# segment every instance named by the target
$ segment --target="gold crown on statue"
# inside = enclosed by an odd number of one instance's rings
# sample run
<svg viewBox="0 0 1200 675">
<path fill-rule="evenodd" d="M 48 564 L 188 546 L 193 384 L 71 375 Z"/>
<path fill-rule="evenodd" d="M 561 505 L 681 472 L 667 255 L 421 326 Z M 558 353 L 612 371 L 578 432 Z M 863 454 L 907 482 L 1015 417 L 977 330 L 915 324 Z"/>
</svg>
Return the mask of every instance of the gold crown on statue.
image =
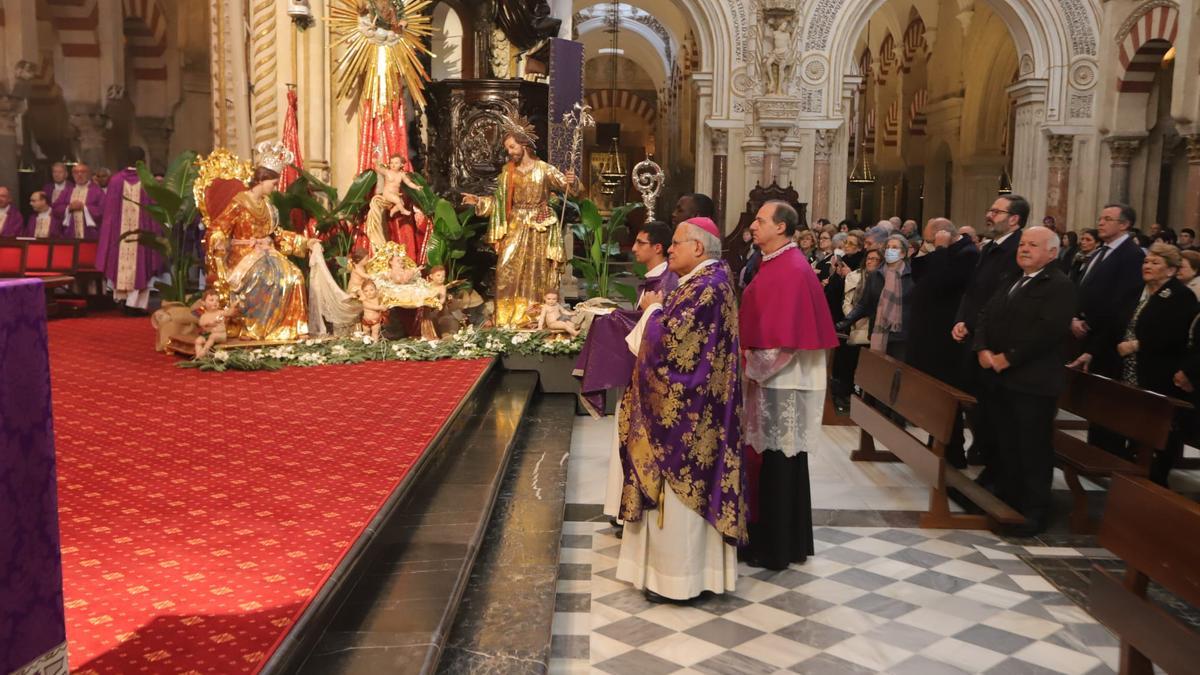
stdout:
<svg viewBox="0 0 1200 675">
<path fill-rule="evenodd" d="M 265 141 L 256 146 L 257 159 L 256 166 L 268 169 L 277 173 L 282 174 L 285 168 L 295 161 L 295 155 L 280 142 Z"/>
<path fill-rule="evenodd" d="M 512 116 L 502 116 L 503 124 L 502 132 L 506 135 L 512 134 L 520 143 L 531 146 L 535 146 L 538 140 L 538 136 L 532 123 L 525 117 L 519 114 Z"/>
</svg>

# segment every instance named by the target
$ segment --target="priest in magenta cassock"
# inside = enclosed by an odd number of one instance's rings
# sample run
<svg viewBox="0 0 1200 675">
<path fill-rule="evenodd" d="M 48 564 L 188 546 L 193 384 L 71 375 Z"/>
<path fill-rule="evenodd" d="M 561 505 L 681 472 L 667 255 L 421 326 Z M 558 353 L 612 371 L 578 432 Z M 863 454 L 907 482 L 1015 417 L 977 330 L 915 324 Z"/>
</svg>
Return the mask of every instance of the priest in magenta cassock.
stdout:
<svg viewBox="0 0 1200 675">
<path fill-rule="evenodd" d="M 737 306 L 728 268 L 721 260 L 721 240 L 718 228 L 709 218 L 693 218 L 677 226 L 669 253 L 669 268 L 681 276 L 678 287 L 666 298 L 652 291 L 642 298 L 643 316 L 626 341 L 637 355 L 632 380 L 622 399 L 618 421 L 624 482 L 620 510 L 625 526 L 616 577 L 644 591 L 651 602 L 688 602 L 706 591 L 721 593 L 734 590 L 737 576 L 736 546 L 747 541 L 741 430 L 742 401 Z"/>
<path fill-rule="evenodd" d="M 116 302 L 124 302 L 127 308 L 145 310 L 148 304 L 152 278 L 161 271 L 161 257 L 149 247 L 138 245 L 136 238 L 121 239 L 124 233 L 141 230 L 162 234 L 161 228 L 141 206 L 149 202 L 149 197 L 141 185 L 137 172 L 133 167 L 144 155 L 140 148 L 130 148 L 128 167 L 112 176 L 104 202 L 97 257 L 97 268 L 103 271 L 112 289 Z"/>
<path fill-rule="evenodd" d="M 25 221 L 19 209 L 12 201 L 12 193 L 8 187 L 0 186 L 0 237 L 14 237 L 24 235 Z"/>
<path fill-rule="evenodd" d="M 745 358 L 745 417 L 746 443 L 762 456 L 756 494 L 752 500 L 748 563 L 777 570 L 787 568 L 790 562 L 801 562 L 814 553 L 808 456 L 818 446 L 826 384 L 826 351 L 836 347 L 838 343 L 828 304 L 814 270 L 792 240 L 800 220 L 797 211 L 787 202 L 771 201 L 761 207 L 749 229 L 762 254 L 761 266 L 744 293 L 740 316 L 741 344 Z"/>
<path fill-rule="evenodd" d="M 90 170 L 86 164 L 78 163 L 72 169 L 73 182 L 69 183 L 52 205 L 53 213 L 62 225 L 62 238 L 95 240 L 98 236 L 99 226 L 102 219 L 103 204 L 105 196 L 103 190 L 91 179 Z"/>
<path fill-rule="evenodd" d="M 595 317 L 572 373 L 581 379 L 581 402 L 594 417 L 604 416 L 607 390 L 628 385 L 635 360 L 624 340 L 641 317 L 641 310 L 615 310 L 608 314 Z M 646 292 L 659 292 L 665 297 L 677 286 L 678 276 L 668 268 L 666 257 L 673 231 L 671 227 L 660 221 L 651 221 L 643 226 L 635 238 L 633 253 L 635 260 L 647 267 L 646 277 L 638 284 L 638 302 Z"/>
</svg>

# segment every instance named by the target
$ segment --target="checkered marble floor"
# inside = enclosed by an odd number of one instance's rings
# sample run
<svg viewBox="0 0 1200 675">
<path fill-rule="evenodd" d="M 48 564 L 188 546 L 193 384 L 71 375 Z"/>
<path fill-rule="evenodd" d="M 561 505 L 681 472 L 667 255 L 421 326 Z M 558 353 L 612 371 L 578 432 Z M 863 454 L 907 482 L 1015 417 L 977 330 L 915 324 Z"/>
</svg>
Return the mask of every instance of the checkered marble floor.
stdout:
<svg viewBox="0 0 1200 675">
<path fill-rule="evenodd" d="M 689 607 L 649 604 L 638 590 L 614 578 L 620 543 L 606 522 L 568 522 L 564 524 L 550 673 L 612 673 L 646 675 L 661 673 L 885 673 L 928 675 L 947 673 L 1035 674 L 1044 673 L 1098 674 L 1114 672 L 1119 651 L 1113 636 L 1018 557 L 1029 552 L 986 533 L 869 527 L 821 527 L 815 531 L 817 554 L 806 563 L 778 573 L 741 566 L 736 593 L 706 598 Z"/>
</svg>

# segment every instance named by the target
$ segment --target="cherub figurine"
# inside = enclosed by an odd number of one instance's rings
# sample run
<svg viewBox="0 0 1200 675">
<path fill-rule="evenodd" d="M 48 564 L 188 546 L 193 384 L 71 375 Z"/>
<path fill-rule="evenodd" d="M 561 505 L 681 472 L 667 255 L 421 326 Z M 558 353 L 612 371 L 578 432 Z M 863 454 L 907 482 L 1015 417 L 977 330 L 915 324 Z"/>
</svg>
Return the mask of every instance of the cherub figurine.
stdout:
<svg viewBox="0 0 1200 675">
<path fill-rule="evenodd" d="M 363 313 L 361 321 L 362 330 L 374 340 L 379 340 L 381 327 L 386 315 L 386 308 L 378 300 L 379 292 L 374 280 L 367 279 L 362 284 L 359 291 L 359 297 L 363 307 Z"/>
<path fill-rule="evenodd" d="M 408 284 L 419 278 L 419 269 L 403 254 L 392 255 L 389 261 L 388 279 L 394 283 L 399 284 Z"/>
<path fill-rule="evenodd" d="M 357 295 L 363 284 L 369 277 L 367 270 L 367 262 L 370 256 L 368 250 L 364 247 L 355 247 L 350 254 L 350 277 L 348 282 L 347 291 L 352 294 Z"/>
<path fill-rule="evenodd" d="M 439 265 L 431 268 L 428 273 L 427 279 L 431 292 L 437 292 L 440 306 L 445 306 L 447 297 L 446 272 L 445 268 Z"/>
<path fill-rule="evenodd" d="M 389 211 L 389 218 L 397 214 L 408 215 L 412 212 L 404 206 L 404 198 L 401 192 L 401 187 L 406 186 L 412 189 L 420 190 L 420 186 L 415 183 L 404 169 L 404 158 L 398 154 L 393 154 L 389 158 L 387 166 L 381 163 L 377 165 L 376 170 L 381 186 L 379 190 L 381 196 L 392 205 Z"/>
<path fill-rule="evenodd" d="M 560 297 L 558 291 L 550 291 L 544 294 L 544 301 L 538 319 L 537 326 L 538 330 L 547 329 L 551 331 L 565 332 L 573 337 L 578 335 L 578 329 L 569 321 L 563 320 L 572 316 L 574 312 L 560 303 Z"/>
<path fill-rule="evenodd" d="M 225 319 L 230 315 L 229 311 L 221 307 L 220 296 L 216 290 L 210 289 L 203 294 L 201 312 L 199 319 L 199 324 L 201 332 L 195 340 L 195 355 L 197 359 L 204 358 L 207 354 L 216 344 L 223 343 L 227 340 Z"/>
</svg>

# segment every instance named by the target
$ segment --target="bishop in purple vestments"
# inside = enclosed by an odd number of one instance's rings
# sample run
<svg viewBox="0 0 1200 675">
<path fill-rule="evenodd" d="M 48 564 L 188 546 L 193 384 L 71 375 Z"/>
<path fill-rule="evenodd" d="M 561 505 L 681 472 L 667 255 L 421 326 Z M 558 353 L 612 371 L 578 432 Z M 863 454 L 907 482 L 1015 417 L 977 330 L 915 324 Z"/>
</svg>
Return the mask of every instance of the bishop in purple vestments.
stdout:
<svg viewBox="0 0 1200 675">
<path fill-rule="evenodd" d="M 67 185 L 52 205 L 55 216 L 62 225 L 62 238 L 91 239 L 97 239 L 102 218 L 104 191 L 91 179 L 89 166 L 80 162 L 72 168 L 73 182 Z"/>
<path fill-rule="evenodd" d="M 134 238 L 122 239 L 124 233 L 139 230 L 162 234 L 162 229 L 142 206 L 150 201 L 134 168 L 126 168 L 112 176 L 104 201 L 97 256 L 97 266 L 105 275 L 114 290 L 114 298 L 132 308 L 147 309 L 151 280 L 162 270 L 161 256 L 148 247 L 139 245 Z"/>
<path fill-rule="evenodd" d="M 637 355 L 633 377 L 622 401 L 618 422 L 624 482 L 619 515 L 626 521 L 616 577 L 644 590 L 651 602 L 688 602 L 706 591 L 717 593 L 734 590 L 737 575 L 736 546 L 748 540 L 742 464 L 742 400 L 737 305 L 728 267 L 721 260 L 721 234 L 709 218 L 693 218 L 678 225 L 670 249 L 669 267 L 681 276 L 678 287 L 667 298 L 648 292 L 640 302 L 645 312 L 627 341 Z"/>
<path fill-rule="evenodd" d="M 12 196 L 9 188 L 0 185 L 0 237 L 10 237 L 23 236 L 25 224 L 20 211 L 12 201 Z"/>
</svg>

